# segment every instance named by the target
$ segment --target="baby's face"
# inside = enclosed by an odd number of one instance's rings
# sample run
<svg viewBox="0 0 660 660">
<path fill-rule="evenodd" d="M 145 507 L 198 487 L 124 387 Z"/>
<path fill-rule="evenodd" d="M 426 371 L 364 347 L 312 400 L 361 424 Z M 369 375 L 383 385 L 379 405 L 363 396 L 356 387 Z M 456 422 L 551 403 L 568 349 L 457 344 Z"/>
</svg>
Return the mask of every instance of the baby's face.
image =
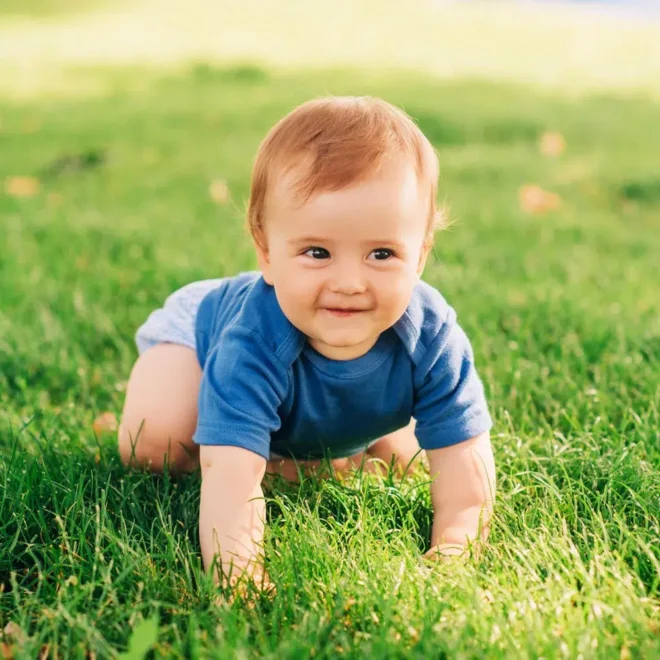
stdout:
<svg viewBox="0 0 660 660">
<path fill-rule="evenodd" d="M 390 163 L 375 178 L 339 191 L 319 193 L 302 206 L 296 205 L 287 181 L 283 181 L 272 192 L 268 201 L 265 225 L 265 249 L 257 248 L 259 263 L 266 281 L 274 287 L 279 304 L 290 322 L 306 335 L 311 346 L 330 359 L 345 360 L 361 356 L 371 349 L 382 332 L 393 325 L 404 313 L 425 261 L 424 242 L 426 237 L 428 201 L 420 190 L 414 168 L 406 163 Z"/>
</svg>

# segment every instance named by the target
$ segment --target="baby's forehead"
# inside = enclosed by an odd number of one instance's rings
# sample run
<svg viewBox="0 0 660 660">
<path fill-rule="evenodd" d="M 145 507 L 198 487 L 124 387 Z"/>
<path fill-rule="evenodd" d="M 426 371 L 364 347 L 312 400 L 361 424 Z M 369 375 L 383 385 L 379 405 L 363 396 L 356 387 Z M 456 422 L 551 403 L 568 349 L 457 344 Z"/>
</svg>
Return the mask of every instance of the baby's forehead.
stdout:
<svg viewBox="0 0 660 660">
<path fill-rule="evenodd" d="M 424 230 L 427 223 L 427 197 L 421 194 L 416 174 L 413 169 L 401 170 L 394 167 L 381 171 L 379 175 L 338 189 L 317 191 L 306 199 L 301 199 L 293 180 L 284 181 L 275 189 L 266 214 L 265 223 L 267 232 L 278 232 L 293 240 L 297 236 L 325 238 L 329 240 L 352 240 L 381 242 L 385 240 L 393 242 L 412 232 L 416 234 Z"/>
<path fill-rule="evenodd" d="M 431 186 L 423 181 L 411 160 L 402 158 L 391 159 L 359 174 L 335 172 L 320 177 L 315 163 L 308 158 L 302 158 L 297 162 L 283 166 L 274 172 L 269 183 L 269 200 L 279 206 L 285 206 L 292 209 L 300 209 L 309 205 L 317 205 L 332 197 L 360 198 L 375 193 L 382 195 L 384 191 L 389 195 L 399 198 L 403 196 L 418 196 Z"/>
</svg>

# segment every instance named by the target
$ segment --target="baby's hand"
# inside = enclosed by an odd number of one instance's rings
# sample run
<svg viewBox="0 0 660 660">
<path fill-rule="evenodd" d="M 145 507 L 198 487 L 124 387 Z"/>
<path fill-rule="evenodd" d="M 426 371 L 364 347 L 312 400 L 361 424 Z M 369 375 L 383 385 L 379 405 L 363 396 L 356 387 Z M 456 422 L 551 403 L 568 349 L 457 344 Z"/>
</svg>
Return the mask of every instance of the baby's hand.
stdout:
<svg viewBox="0 0 660 660">
<path fill-rule="evenodd" d="M 236 599 L 240 599 L 250 608 L 254 607 L 257 594 L 263 593 L 272 596 L 276 594 L 276 588 L 265 571 L 255 571 L 255 573 L 231 579 L 228 591 L 228 595 L 220 594 L 215 599 L 216 605 L 222 606 L 233 603 Z"/>
<path fill-rule="evenodd" d="M 434 546 L 423 555 L 423 559 L 445 562 L 450 561 L 458 557 L 462 557 L 467 554 L 468 548 L 462 545 L 445 543 Z"/>
</svg>

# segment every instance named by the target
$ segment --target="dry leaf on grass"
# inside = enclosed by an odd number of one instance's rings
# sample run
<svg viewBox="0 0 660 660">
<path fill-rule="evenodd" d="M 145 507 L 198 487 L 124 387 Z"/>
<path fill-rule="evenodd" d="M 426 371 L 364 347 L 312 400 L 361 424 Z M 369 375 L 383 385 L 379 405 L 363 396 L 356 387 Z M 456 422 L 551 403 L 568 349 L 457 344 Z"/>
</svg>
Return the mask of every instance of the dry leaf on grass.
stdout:
<svg viewBox="0 0 660 660">
<path fill-rule="evenodd" d="M 219 179 L 211 182 L 209 186 L 209 194 L 211 198 L 215 203 L 220 205 L 228 202 L 230 194 L 229 189 L 225 181 Z"/>
<path fill-rule="evenodd" d="M 31 134 L 35 133 L 40 130 L 41 126 L 41 122 L 36 118 L 32 117 L 28 117 L 23 121 L 22 128 L 22 132 L 25 134 Z"/>
<path fill-rule="evenodd" d="M 13 637 L 17 641 L 21 641 L 25 639 L 25 634 L 21 627 L 16 623 L 11 621 L 6 624 L 3 630 L 3 635 L 7 637 Z"/>
<path fill-rule="evenodd" d="M 566 150 L 566 141 L 562 134 L 555 132 L 546 132 L 541 137 L 539 144 L 540 151 L 543 156 L 550 157 L 558 157 Z"/>
<path fill-rule="evenodd" d="M 549 192 L 537 185 L 533 184 L 528 184 L 522 186 L 519 190 L 519 202 L 521 209 L 527 213 L 534 214 L 539 214 L 559 209 L 561 205 L 561 199 L 558 195 Z"/>
<path fill-rule="evenodd" d="M 93 427 L 94 431 L 98 434 L 117 431 L 118 427 L 118 422 L 115 413 L 109 412 L 105 412 L 100 415 L 94 420 Z"/>
<path fill-rule="evenodd" d="M 48 206 L 52 207 L 56 207 L 61 205 L 63 201 L 63 195 L 57 192 L 53 192 L 48 194 L 47 199 Z"/>
<path fill-rule="evenodd" d="M 25 634 L 17 623 L 10 621 L 4 628 L 0 637 L 0 657 L 4 660 L 12 660 L 15 656 L 17 644 L 21 644 L 25 639 Z"/>
<path fill-rule="evenodd" d="M 5 181 L 5 191 L 9 196 L 22 198 L 34 196 L 39 190 L 40 185 L 38 180 L 36 178 L 29 176 L 9 176 Z"/>
</svg>

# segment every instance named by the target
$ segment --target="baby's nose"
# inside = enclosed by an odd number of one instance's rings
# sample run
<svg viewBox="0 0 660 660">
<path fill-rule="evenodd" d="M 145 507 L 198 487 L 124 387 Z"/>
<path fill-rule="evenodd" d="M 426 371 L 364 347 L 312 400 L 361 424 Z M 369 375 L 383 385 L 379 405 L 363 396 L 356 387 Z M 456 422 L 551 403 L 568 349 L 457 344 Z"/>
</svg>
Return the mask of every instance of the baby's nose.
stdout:
<svg viewBox="0 0 660 660">
<path fill-rule="evenodd" d="M 347 295 L 353 295 L 363 293 L 366 289 L 366 284 L 358 269 L 343 269 L 334 274 L 330 284 L 330 287 L 333 292 L 340 293 Z"/>
</svg>

